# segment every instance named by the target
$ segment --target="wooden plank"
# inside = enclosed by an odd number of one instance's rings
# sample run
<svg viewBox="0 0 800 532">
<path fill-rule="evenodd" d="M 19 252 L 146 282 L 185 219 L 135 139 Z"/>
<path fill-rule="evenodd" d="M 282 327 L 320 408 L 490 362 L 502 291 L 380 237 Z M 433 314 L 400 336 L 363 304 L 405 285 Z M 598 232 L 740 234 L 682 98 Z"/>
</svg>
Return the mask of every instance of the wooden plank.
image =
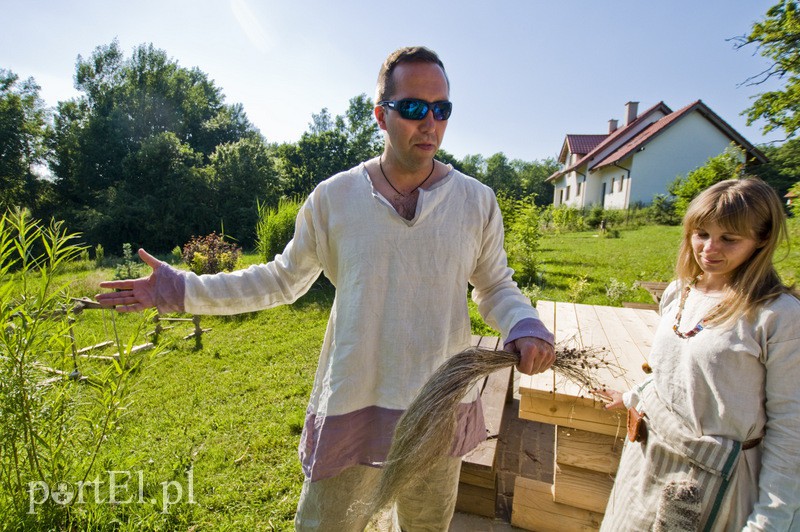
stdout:
<svg viewBox="0 0 800 532">
<path fill-rule="evenodd" d="M 560 426 L 556 428 L 555 459 L 556 466 L 563 465 L 575 467 L 612 475 L 616 473 L 624 441 L 624 436 L 617 437 L 566 427 Z"/>
<path fill-rule="evenodd" d="M 481 395 L 481 399 L 487 432 L 487 437 L 491 438 L 500 435 L 501 426 L 506 399 L 511 376 L 512 367 L 508 367 L 494 372 L 487 377 L 487 381 Z"/>
<path fill-rule="evenodd" d="M 487 470 L 477 467 L 473 464 L 465 462 L 462 466 L 459 479 L 459 483 L 468 484 L 474 486 L 495 490 L 495 484 L 496 474 L 494 470 Z"/>
<path fill-rule="evenodd" d="M 587 399 L 573 398 L 569 400 L 553 400 L 549 395 L 539 396 L 528 394 L 521 396 L 519 414 L 520 418 L 538 422 L 569 427 L 619 437 L 624 436 L 626 429 L 626 420 L 623 412 L 604 410 L 597 401 L 592 407 L 592 401 Z M 585 400 L 589 405 L 580 402 Z"/>
<path fill-rule="evenodd" d="M 622 306 L 625 308 L 641 309 L 658 311 L 660 305 L 653 303 L 626 302 L 622 302 Z"/>
<path fill-rule="evenodd" d="M 497 439 L 487 439 L 482 442 L 474 449 L 462 457 L 462 466 L 468 464 L 474 468 L 481 469 L 487 471 L 493 471 L 496 451 Z"/>
<path fill-rule="evenodd" d="M 614 480 L 611 475 L 565 465 L 557 465 L 554 474 L 553 494 L 555 502 L 599 513 L 604 513 L 613 485 Z"/>
<path fill-rule="evenodd" d="M 494 518 L 495 516 L 496 499 L 494 486 L 490 489 L 480 487 L 463 483 L 459 483 L 456 505 L 456 511 Z"/>
<path fill-rule="evenodd" d="M 603 515 L 598 513 L 557 503 L 553 499 L 552 488 L 550 484 L 518 476 L 516 480 L 512 510 L 512 525 L 523 529 L 541 532 L 587 532 L 599 530 Z"/>
</svg>

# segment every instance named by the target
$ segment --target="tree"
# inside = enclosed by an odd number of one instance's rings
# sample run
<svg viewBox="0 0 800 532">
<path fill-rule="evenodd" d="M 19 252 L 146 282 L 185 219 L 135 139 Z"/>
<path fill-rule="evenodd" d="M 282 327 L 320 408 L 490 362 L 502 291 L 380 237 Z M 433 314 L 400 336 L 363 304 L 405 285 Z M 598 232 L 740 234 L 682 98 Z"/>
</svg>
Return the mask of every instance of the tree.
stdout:
<svg viewBox="0 0 800 532">
<path fill-rule="evenodd" d="M 779 129 L 783 129 L 789 139 L 800 129 L 800 11 L 797 0 L 783 0 L 768 9 L 764 20 L 753 24 L 750 35 L 737 37 L 737 50 L 753 43 L 761 55 L 771 60 L 772 64 L 767 69 L 756 75 L 749 78 L 745 82 L 756 86 L 773 78 L 786 81 L 782 90 L 770 91 L 760 94 L 751 107 L 742 112 L 747 116 L 748 126 L 760 118 L 766 121 L 763 129 L 764 133 Z"/>
<path fill-rule="evenodd" d="M 484 182 L 497 193 L 501 192 L 513 197 L 519 197 L 521 191 L 519 182 L 517 178 L 517 174 L 510 164 L 508 159 L 501 151 L 489 157 L 486 161 L 486 170 Z"/>
<path fill-rule="evenodd" d="M 45 141 L 48 130 L 48 114 L 45 104 L 39 96 L 40 88 L 32 77 L 20 82 L 19 76 L 8 70 L 0 69 L 0 212 L 14 206 L 34 207 L 41 184 L 34 171 L 34 166 L 43 163 L 47 151 Z"/>
<path fill-rule="evenodd" d="M 751 172 L 770 184 L 782 197 L 800 178 L 800 139 L 791 139 L 779 146 L 768 146 L 762 149 L 770 162 L 754 168 Z"/>
<path fill-rule="evenodd" d="M 323 108 L 319 114 L 313 114 L 309 129 L 296 144 L 284 144 L 278 147 L 275 153 L 278 169 L 281 175 L 282 193 L 285 197 L 305 196 L 321 181 L 337 173 L 353 167 L 362 161 L 370 159 L 381 153 L 383 142 L 381 134 L 373 115 L 374 106 L 371 101 L 364 93 L 351 99 L 347 110 L 344 115 L 338 115 L 332 119 L 327 108 Z"/>
<path fill-rule="evenodd" d="M 219 224 L 219 219 L 215 218 L 208 170 L 202 166 L 202 155 L 183 142 L 171 131 L 151 136 L 143 141 L 139 149 L 124 161 L 125 175 L 118 187 L 110 191 L 107 203 L 101 211 L 108 216 L 103 218 L 106 224 L 93 228 L 101 233 L 92 235 L 97 241 L 109 242 L 112 249 L 121 249 L 122 243 L 126 242 L 160 251 L 168 251 L 189 241 L 190 237 L 208 234 Z"/>
<path fill-rule="evenodd" d="M 552 184 L 546 182 L 546 179 L 560 168 L 558 162 L 553 158 L 549 158 L 538 161 L 529 162 L 517 159 L 511 161 L 511 164 L 517 174 L 521 189 L 521 197 L 533 196 L 536 206 L 546 206 L 552 204 L 553 194 L 553 188 Z"/>
<path fill-rule="evenodd" d="M 210 158 L 210 174 L 212 197 L 215 198 L 214 213 L 217 218 L 224 221 L 224 233 L 234 238 L 242 246 L 250 247 L 255 241 L 255 228 L 259 218 L 258 204 L 276 205 L 280 197 L 281 186 L 270 149 L 260 138 L 248 137 L 235 142 L 219 145 Z"/>
<path fill-rule="evenodd" d="M 87 60 L 79 56 L 76 66 L 76 87 L 83 95 L 70 101 L 59 103 L 54 123 L 52 170 L 55 176 L 59 202 L 57 216 L 66 220 L 70 227 L 85 234 L 90 242 L 103 244 L 108 250 L 118 248 L 119 240 L 134 242 L 147 241 L 151 247 L 165 246 L 169 249 L 185 242 L 191 234 L 207 234 L 219 228 L 220 220 L 214 216 L 214 200 L 210 195 L 208 165 L 218 145 L 259 137 L 240 105 L 226 105 L 221 90 L 198 68 L 186 69 L 151 45 L 138 45 L 127 60 L 115 41 L 108 45 L 98 47 Z M 141 233 L 146 224 L 134 222 L 136 217 L 153 220 L 150 235 Z M 196 211 L 186 212 L 183 202 L 189 203 Z M 182 220 L 173 216 L 178 211 L 188 216 Z M 154 188 L 147 190 L 140 185 L 146 181 Z M 185 230 L 178 230 L 169 223 L 184 225 Z M 167 208 L 165 201 L 177 204 L 174 208 Z"/>
<path fill-rule="evenodd" d="M 744 151 L 732 145 L 721 154 L 708 159 L 705 165 L 690 172 L 684 177 L 679 177 L 669 186 L 669 192 L 676 197 L 675 204 L 676 215 L 682 216 L 686 211 L 692 199 L 708 187 L 722 180 L 738 178 L 743 176 L 745 155 Z"/>
<path fill-rule="evenodd" d="M 370 159 L 381 153 L 383 148 L 383 137 L 374 116 L 374 106 L 371 99 L 363 93 L 349 100 L 349 104 L 344 117 L 337 117 L 337 128 L 345 133 L 348 141 L 351 160 L 362 161 Z"/>
</svg>

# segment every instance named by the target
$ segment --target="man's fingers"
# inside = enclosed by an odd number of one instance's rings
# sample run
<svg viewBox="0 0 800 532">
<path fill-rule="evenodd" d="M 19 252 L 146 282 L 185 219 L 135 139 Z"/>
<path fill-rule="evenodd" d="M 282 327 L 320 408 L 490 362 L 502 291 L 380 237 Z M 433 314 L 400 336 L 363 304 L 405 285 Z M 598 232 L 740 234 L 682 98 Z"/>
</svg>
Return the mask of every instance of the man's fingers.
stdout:
<svg viewBox="0 0 800 532">
<path fill-rule="evenodd" d="M 148 253 L 142 248 L 138 249 L 138 254 L 142 261 L 144 262 L 154 270 L 160 266 L 161 262 L 157 259 Z"/>
</svg>

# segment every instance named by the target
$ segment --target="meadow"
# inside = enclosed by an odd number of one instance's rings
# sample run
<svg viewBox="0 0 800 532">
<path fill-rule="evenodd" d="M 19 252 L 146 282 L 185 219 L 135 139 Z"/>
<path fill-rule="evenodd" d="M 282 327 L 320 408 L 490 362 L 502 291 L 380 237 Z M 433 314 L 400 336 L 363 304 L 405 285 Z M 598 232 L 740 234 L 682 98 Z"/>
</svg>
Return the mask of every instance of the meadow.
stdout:
<svg viewBox="0 0 800 532">
<path fill-rule="evenodd" d="M 105 442 L 96 465 L 101 477 L 114 470 L 126 484 L 117 504 L 87 502 L 73 505 L 76 530 L 182 530 L 199 531 L 290 530 L 303 477 L 297 453 L 307 402 L 334 293 L 329 283 L 320 282 L 295 304 L 249 314 L 227 317 L 202 316 L 202 327 L 212 329 L 203 335 L 201 349 L 182 337 L 192 330 L 187 323 L 161 333 L 158 352 L 143 355 L 123 417 Z M 636 280 L 669 281 L 681 232 L 677 227 L 647 226 L 620 231 L 616 239 L 593 232 L 546 233 L 540 241 L 538 287 L 523 287 L 532 298 L 619 306 L 624 301 L 652 302 L 649 293 L 633 286 Z M 112 316 L 108 310 L 83 311 L 75 327 L 78 345 L 92 345 L 111 336 L 113 327 L 130 332 L 146 318 L 142 314 Z M 98 292 L 98 282 L 113 277 L 114 269 L 96 269 L 88 263 L 74 264 L 62 275 L 75 296 L 90 296 Z M 793 249 L 784 253 L 778 267 L 786 280 L 798 279 L 800 253 Z M 474 331 L 483 334 L 493 333 L 481 320 L 471 303 Z M 0 530 L 20 529 L 5 516 L 0 516 Z M 255 255 L 247 254 L 242 265 L 258 261 Z M 84 367 L 103 362 L 80 360 Z M 795 240 L 798 235 L 798 224 L 791 224 Z"/>
</svg>

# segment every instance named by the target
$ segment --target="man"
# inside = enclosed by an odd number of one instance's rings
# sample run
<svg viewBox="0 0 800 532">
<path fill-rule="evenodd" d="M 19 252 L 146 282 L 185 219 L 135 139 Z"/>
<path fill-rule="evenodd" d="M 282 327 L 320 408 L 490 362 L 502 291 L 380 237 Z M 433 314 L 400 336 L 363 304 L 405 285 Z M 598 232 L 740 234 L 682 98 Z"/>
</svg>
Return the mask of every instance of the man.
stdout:
<svg viewBox="0 0 800 532">
<path fill-rule="evenodd" d="M 450 356 L 469 346 L 471 337 L 466 297 L 468 283 L 484 319 L 504 334 L 507 349 L 521 352 L 520 370 L 528 374 L 546 370 L 554 362 L 553 338 L 511 278 L 503 246 L 502 220 L 494 194 L 489 188 L 434 159 L 443 137 L 451 111 L 448 79 L 439 56 L 424 47 L 404 48 L 390 54 L 379 72 L 375 116 L 386 137 L 383 155 L 321 182 L 307 199 L 298 216 L 293 240 L 274 261 L 235 273 L 200 277 L 174 270 L 143 252 L 139 254 L 154 270 L 148 279 L 102 283 L 103 287 L 123 290 L 98 296 L 100 301 L 127 311 L 157 305 L 161 310 L 213 314 L 247 312 L 296 301 L 323 271 L 337 289 L 321 353 L 300 446 L 305 478 L 296 518 L 297 530 L 363 530 L 371 517 L 358 510 L 374 490 L 398 418 L 436 368 Z M 428 473 L 423 484 L 399 497 L 395 513 L 403 530 L 446 530 L 454 510 L 461 457 L 486 437 L 478 393 L 474 391 L 459 407 L 457 434 L 452 457 Z"/>
</svg>

